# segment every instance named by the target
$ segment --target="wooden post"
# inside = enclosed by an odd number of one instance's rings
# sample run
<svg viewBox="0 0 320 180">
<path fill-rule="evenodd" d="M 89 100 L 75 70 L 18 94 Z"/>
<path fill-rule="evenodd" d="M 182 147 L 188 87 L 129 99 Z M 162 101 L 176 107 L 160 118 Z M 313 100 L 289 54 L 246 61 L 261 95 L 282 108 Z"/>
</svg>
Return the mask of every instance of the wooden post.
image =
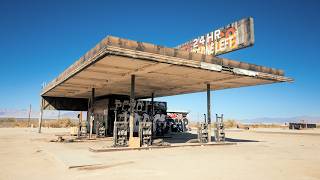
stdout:
<svg viewBox="0 0 320 180">
<path fill-rule="evenodd" d="M 41 133 L 41 129 L 43 116 L 43 111 L 44 101 L 42 97 L 41 96 L 40 109 L 39 121 L 38 128 L 38 133 Z"/>
<path fill-rule="evenodd" d="M 95 88 L 92 88 L 91 101 L 90 107 L 91 105 L 89 119 L 90 124 L 89 139 L 93 138 L 92 137 L 93 125 L 94 117 L 93 112 L 94 114 L 94 104 L 95 100 L 94 102 L 95 96 Z"/>
<path fill-rule="evenodd" d="M 210 84 L 207 84 L 207 115 L 208 131 L 208 142 L 211 142 L 211 96 L 210 98 L 211 89 Z"/>
</svg>

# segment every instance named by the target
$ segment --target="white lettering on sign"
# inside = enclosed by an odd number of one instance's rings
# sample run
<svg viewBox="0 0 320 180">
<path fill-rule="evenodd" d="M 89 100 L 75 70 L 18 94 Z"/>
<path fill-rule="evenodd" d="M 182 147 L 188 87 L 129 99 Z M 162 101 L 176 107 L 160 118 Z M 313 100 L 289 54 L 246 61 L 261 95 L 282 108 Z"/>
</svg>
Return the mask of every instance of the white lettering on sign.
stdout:
<svg viewBox="0 0 320 180">
<path fill-rule="evenodd" d="M 207 41 L 210 42 L 214 41 L 213 32 L 211 32 L 207 34 Z"/>
<path fill-rule="evenodd" d="M 214 39 L 220 39 L 220 35 L 221 31 L 220 30 L 216 30 L 214 33 Z"/>
<path fill-rule="evenodd" d="M 194 39 L 193 42 L 193 47 L 196 48 L 198 47 L 198 39 Z"/>
</svg>

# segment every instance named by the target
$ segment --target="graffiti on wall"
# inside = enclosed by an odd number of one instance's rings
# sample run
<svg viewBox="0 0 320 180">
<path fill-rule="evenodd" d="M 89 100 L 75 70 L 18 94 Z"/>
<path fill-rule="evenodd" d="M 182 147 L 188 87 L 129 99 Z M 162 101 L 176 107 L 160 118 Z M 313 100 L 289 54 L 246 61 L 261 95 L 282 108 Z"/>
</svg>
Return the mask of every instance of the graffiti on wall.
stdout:
<svg viewBox="0 0 320 180">
<path fill-rule="evenodd" d="M 169 112 L 171 113 L 167 113 L 167 116 L 172 119 L 178 121 L 182 121 L 185 117 L 186 119 L 187 113 L 177 113 Z"/>
<path fill-rule="evenodd" d="M 150 101 L 139 101 L 139 100 L 134 102 L 134 110 L 135 114 L 134 123 L 134 132 L 138 132 L 139 128 L 139 122 L 144 121 L 149 121 L 151 120 L 152 112 L 152 105 Z M 110 110 L 118 112 L 117 113 L 117 121 L 129 121 L 130 111 L 130 100 L 124 99 L 126 100 L 113 99 L 115 100 L 110 103 Z M 157 124 L 161 123 L 165 125 L 166 114 L 167 108 L 167 103 L 165 102 L 161 102 L 155 101 L 153 107 L 154 115 L 152 119 L 153 119 L 153 130 L 156 131 Z"/>
<path fill-rule="evenodd" d="M 226 26 L 222 28 L 215 30 L 204 35 L 198 37 L 181 45 L 177 46 L 177 48 L 191 52 L 209 55 L 217 55 L 225 53 L 243 48 L 251 46 L 254 44 L 253 18 L 248 18 L 242 19 Z"/>
</svg>

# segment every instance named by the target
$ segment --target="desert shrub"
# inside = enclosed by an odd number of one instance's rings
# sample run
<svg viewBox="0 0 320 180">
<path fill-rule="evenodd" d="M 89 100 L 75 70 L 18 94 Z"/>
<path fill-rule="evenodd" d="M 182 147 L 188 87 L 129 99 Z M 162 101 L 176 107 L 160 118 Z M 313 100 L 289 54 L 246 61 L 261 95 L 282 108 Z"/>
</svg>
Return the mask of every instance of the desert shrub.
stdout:
<svg viewBox="0 0 320 180">
<path fill-rule="evenodd" d="M 16 118 L 8 118 L 7 122 L 16 122 L 17 121 Z"/>
<path fill-rule="evenodd" d="M 20 127 L 18 128 L 26 127 L 30 127 L 32 123 L 33 127 L 38 127 L 38 120 L 34 119 L 31 119 L 30 122 L 27 118 L 18 120 L 15 118 L 1 118 L 0 121 L 0 127 Z M 43 119 L 42 123 L 42 127 L 62 128 L 68 127 L 77 126 L 77 122 L 68 118 L 63 119 L 57 120 Z"/>
<path fill-rule="evenodd" d="M 46 127 L 58 128 L 62 128 L 69 127 L 77 126 L 77 123 L 68 118 L 64 118 L 66 119 L 54 120 L 46 121 L 45 124 Z"/>
<path fill-rule="evenodd" d="M 14 127 L 16 122 L 16 118 L 12 118 L 8 117 L 10 118 L 1 118 L 0 121 L 0 127 Z"/>
<path fill-rule="evenodd" d="M 14 127 L 27 127 L 28 126 L 28 122 L 26 121 L 16 121 L 14 125 Z"/>
<path fill-rule="evenodd" d="M 196 129 L 198 126 L 197 127 L 197 122 L 195 122 L 189 121 L 188 127 L 192 129 Z"/>
<path fill-rule="evenodd" d="M 235 120 L 228 120 L 224 121 L 224 124 L 225 128 L 233 128 L 237 127 L 238 122 Z"/>
<path fill-rule="evenodd" d="M 16 118 L 10 117 L 6 118 L 2 118 L 1 117 L 0 122 L 12 123 L 15 123 L 16 122 Z"/>
<path fill-rule="evenodd" d="M 237 127 L 238 122 L 235 120 L 229 119 L 231 120 L 224 120 L 224 124 L 225 128 L 232 128 Z M 190 121 L 188 125 L 189 128 L 194 128 L 192 129 L 197 128 L 198 128 L 198 124 L 199 123 Z M 214 128 L 215 128 L 215 120 L 212 120 L 211 123 L 211 127 Z"/>
<path fill-rule="evenodd" d="M 254 128 L 279 128 L 282 126 L 279 124 L 266 124 L 261 123 L 257 124 L 250 124 L 249 127 Z"/>
</svg>

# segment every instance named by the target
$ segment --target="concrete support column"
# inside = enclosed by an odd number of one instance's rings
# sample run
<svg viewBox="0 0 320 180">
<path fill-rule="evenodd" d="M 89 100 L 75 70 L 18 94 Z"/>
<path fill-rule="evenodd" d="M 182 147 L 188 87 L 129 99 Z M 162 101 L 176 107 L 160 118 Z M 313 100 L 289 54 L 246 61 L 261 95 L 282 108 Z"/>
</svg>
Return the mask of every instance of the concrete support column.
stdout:
<svg viewBox="0 0 320 180">
<path fill-rule="evenodd" d="M 89 139 L 93 138 L 92 137 L 93 125 L 94 118 L 94 113 L 93 115 L 94 111 L 95 93 L 95 88 L 92 88 L 91 100 L 90 107 L 90 111 L 89 120 L 90 124 Z"/>
<path fill-rule="evenodd" d="M 211 94 L 211 89 L 210 84 L 207 84 L 207 115 L 208 131 L 208 142 L 211 142 L 211 96 L 210 92 Z"/>
<path fill-rule="evenodd" d="M 41 132 L 42 123 L 43 115 L 44 101 L 42 97 L 41 96 L 40 107 L 40 113 L 39 118 L 38 129 L 38 133 L 42 133 Z"/>
</svg>

